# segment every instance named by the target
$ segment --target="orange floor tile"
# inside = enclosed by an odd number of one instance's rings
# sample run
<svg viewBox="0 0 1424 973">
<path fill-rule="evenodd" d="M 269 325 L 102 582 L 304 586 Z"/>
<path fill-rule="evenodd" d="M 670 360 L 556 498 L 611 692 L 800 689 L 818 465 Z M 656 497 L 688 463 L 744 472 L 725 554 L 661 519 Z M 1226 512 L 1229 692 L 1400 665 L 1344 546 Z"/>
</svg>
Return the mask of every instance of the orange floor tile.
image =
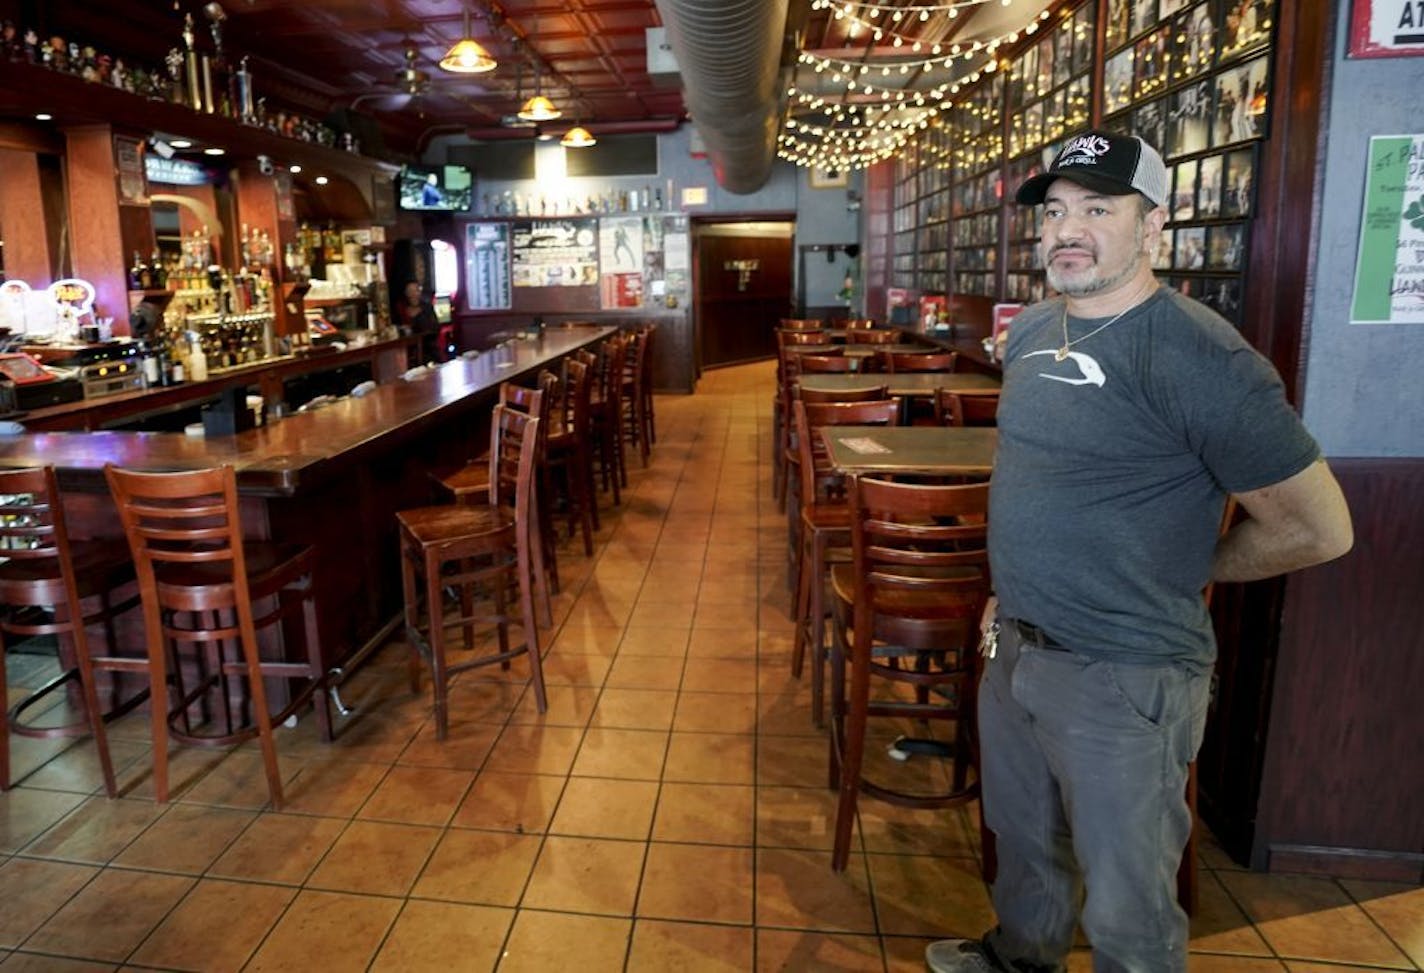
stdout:
<svg viewBox="0 0 1424 973">
<path fill-rule="evenodd" d="M 450 739 L 434 741 L 427 693 L 410 695 L 400 638 L 383 647 L 340 691 L 354 712 L 341 720 L 336 744 L 319 743 L 311 719 L 279 732 L 287 806 L 269 811 L 260 762 L 251 748 L 174 755 L 175 802 L 154 805 L 143 717 L 115 726 L 113 748 L 124 796 L 106 800 L 89 741 L 12 741 L 17 787 L 0 798 L 0 971 L 19 970 L 639 970 L 921 970 L 924 942 L 943 935 L 979 935 L 992 921 L 973 812 L 914 812 L 865 801 L 850 868 L 840 876 L 828 869 L 835 802 L 825 786 L 826 739 L 809 720 L 809 687 L 791 678 L 785 523 L 771 497 L 769 455 L 773 366 L 762 364 L 710 372 L 694 396 L 657 399 L 657 442 L 646 470 L 634 456 L 621 508 L 605 505 L 595 558 L 564 542 L 554 628 L 542 633 L 550 709 L 539 715 L 525 687 L 526 667 L 465 673 L 452 689 Z M 1241 871 L 1207 841 L 1190 965 L 1193 970 L 1419 969 L 1424 962 L 1424 888 Z M 11 692 L 34 676 L 34 657 L 11 656 Z M 905 775 L 934 776 L 935 766 L 905 764 Z M 1073 969 L 1090 968 L 1087 949 L 1073 955 Z"/>
</svg>

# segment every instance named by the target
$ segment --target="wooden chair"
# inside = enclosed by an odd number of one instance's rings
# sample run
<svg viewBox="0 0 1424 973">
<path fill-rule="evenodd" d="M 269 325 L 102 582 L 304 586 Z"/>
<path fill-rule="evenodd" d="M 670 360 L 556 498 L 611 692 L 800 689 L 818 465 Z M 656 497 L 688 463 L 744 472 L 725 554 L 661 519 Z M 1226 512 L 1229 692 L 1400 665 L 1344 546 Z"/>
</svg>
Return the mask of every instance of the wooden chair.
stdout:
<svg viewBox="0 0 1424 973">
<path fill-rule="evenodd" d="M 1192 825 L 1176 876 L 1178 903 L 1188 915 L 1196 915 L 1199 903 L 1199 851 L 1198 782 L 1197 760 L 1189 761 L 1186 788 L 1186 799 L 1191 816 Z M 984 880 L 991 884 L 996 875 L 997 861 L 995 835 L 984 826 L 981 808 L 981 837 Z M 1219 526 L 1219 536 L 1225 534 L 1234 522 L 1238 507 L 1236 497 L 1228 496 Z M 1204 587 L 1203 598 L 1206 605 L 1210 609 L 1214 587 L 1214 581 Z"/>
<path fill-rule="evenodd" d="M 896 331 L 888 329 L 877 329 L 873 330 L 856 331 L 850 340 L 855 344 L 887 345 L 898 343 L 901 339 L 901 335 Z"/>
<path fill-rule="evenodd" d="M 141 663 L 122 667 L 149 673 L 155 797 L 163 803 L 169 798 L 168 739 L 188 745 L 228 747 L 253 738 L 258 739 L 272 805 L 280 809 L 284 799 L 272 727 L 314 702 L 322 738 L 330 741 L 332 729 L 318 629 L 312 573 L 316 554 L 310 545 L 243 539 L 234 469 L 230 466 L 184 472 L 154 473 L 122 470 L 110 464 L 104 469 L 131 552 L 140 589 L 147 639 L 147 658 Z M 304 652 L 299 661 L 264 661 L 257 632 L 279 626 L 284 635 L 303 634 Z M 267 697 L 269 679 L 297 683 L 288 703 L 274 716 Z M 191 718 L 195 708 L 203 719 L 196 729 Z M 185 685 L 189 672 L 197 675 L 194 685 Z"/>
<path fill-rule="evenodd" d="M 778 347 L 815 344 L 828 344 L 829 340 L 824 330 L 789 330 L 777 332 Z"/>
<path fill-rule="evenodd" d="M 535 464 L 538 448 L 540 419 L 498 404 L 491 418 L 490 489 L 486 504 L 461 503 L 412 509 L 398 513 L 406 636 L 411 647 L 409 673 L 413 693 L 419 691 L 422 658 L 431 667 L 437 740 L 444 740 L 448 731 L 448 688 L 451 679 L 462 671 L 495 663 L 507 668 L 511 659 L 527 654 L 538 710 L 542 714 L 547 706 L 533 596 L 537 570 L 534 563 Z M 463 627 L 466 649 L 474 649 L 474 625 L 479 622 L 493 623 L 497 632 L 498 650 L 453 664 L 446 659 L 446 628 L 455 625 Z M 445 618 L 443 592 L 447 586 L 459 590 L 459 616 L 453 620 Z M 474 611 L 474 587 L 484 588 L 492 609 L 480 615 Z M 522 626 L 524 642 L 511 648 L 509 626 L 516 620 Z M 517 588 L 518 615 L 509 606 L 510 589 Z"/>
<path fill-rule="evenodd" d="M 117 796 L 115 776 L 105 731 L 105 720 L 127 712 L 146 698 L 147 689 L 106 713 L 100 708 L 94 670 L 143 666 L 143 660 L 117 656 L 113 619 L 139 604 L 132 561 L 124 540 L 70 541 L 53 467 L 0 471 L 0 644 L 0 699 L 6 700 L 7 712 L 0 722 L 0 791 L 11 787 L 9 734 L 42 739 L 91 733 L 96 747 L 107 796 Z M 10 706 L 6 679 L 4 649 L 22 639 L 53 635 L 57 641 L 61 673 Z M 26 722 L 26 716 L 43 704 L 63 701 L 52 694 L 77 684 L 83 718 L 59 725 Z M 111 653 L 93 655 L 87 629 L 102 624 Z M 122 660 L 117 667 L 108 663 L 112 657 Z M 85 612 L 84 602 L 94 603 L 93 610 Z M 127 587 L 127 596 L 117 597 Z"/>
<path fill-rule="evenodd" d="M 611 489 L 614 505 L 621 504 L 621 487 L 627 486 L 626 457 L 622 432 L 624 419 L 624 407 L 622 378 L 626 353 L 626 340 L 620 335 L 614 335 L 603 343 L 597 361 L 591 396 L 591 413 L 596 439 L 598 443 L 602 486 L 606 492 Z"/>
<path fill-rule="evenodd" d="M 872 319 L 846 318 L 848 319 L 837 319 L 832 321 L 832 326 L 840 329 L 860 331 L 868 331 L 876 328 L 876 322 Z"/>
<path fill-rule="evenodd" d="M 626 405 L 624 412 L 624 434 L 628 443 L 638 449 L 641 464 L 645 469 L 649 462 L 651 435 L 647 410 L 649 394 L 646 385 L 648 377 L 648 354 L 650 331 L 641 329 L 628 334 L 622 381 L 622 397 Z"/>
<path fill-rule="evenodd" d="M 541 452 L 537 461 L 540 481 L 537 491 L 533 528 L 539 541 L 535 551 L 537 594 L 544 625 L 553 627 L 552 594 L 560 590 L 557 569 L 557 555 L 550 503 L 550 485 Z M 499 403 L 511 409 L 543 420 L 542 431 L 553 425 L 549 420 L 550 412 L 559 393 L 557 376 L 544 368 L 537 376 L 535 389 L 508 382 L 502 383 L 499 390 Z M 437 482 L 459 502 L 480 504 L 488 501 L 490 482 L 490 453 L 486 452 L 453 473 L 437 477 Z M 540 442 L 541 451 L 547 446 Z"/>
<path fill-rule="evenodd" d="M 804 373 L 853 373 L 859 370 L 859 364 L 858 359 L 839 354 L 800 354 L 796 356 L 799 360 L 800 370 Z"/>
<path fill-rule="evenodd" d="M 847 487 L 852 560 L 831 570 L 835 605 L 831 665 L 830 780 L 839 793 L 833 848 L 832 869 L 844 870 L 849 857 L 858 799 L 861 792 L 904 807 L 941 808 L 967 803 L 979 797 L 975 710 L 978 670 L 978 623 L 990 591 L 987 540 L 988 483 L 929 485 L 895 482 L 863 476 L 850 478 Z M 953 725 L 954 736 L 946 751 L 952 761 L 947 789 L 937 793 L 909 793 L 880 785 L 862 777 L 869 717 L 941 721 Z M 913 693 L 871 695 L 871 678 L 910 687 Z M 902 739 L 895 746 L 912 752 L 918 741 Z"/>
<path fill-rule="evenodd" d="M 825 592 L 833 550 L 847 546 L 849 510 L 845 503 L 842 475 L 835 471 L 819 432 L 824 427 L 842 425 L 896 425 L 901 407 L 898 398 L 871 402 L 822 404 L 794 403 L 793 418 L 796 427 L 800 483 L 799 553 L 795 575 L 798 579 L 795 615 L 796 626 L 791 673 L 799 679 L 809 647 L 812 663 L 812 715 L 817 726 L 822 724 L 823 714 L 826 603 Z"/>
<path fill-rule="evenodd" d="M 818 331 L 824 328 L 823 322 L 818 319 L 804 319 L 784 318 L 779 320 L 779 326 L 782 330 L 791 331 Z"/>
<path fill-rule="evenodd" d="M 864 402 L 883 400 L 889 398 L 888 388 L 883 385 L 860 389 L 820 391 L 798 386 L 797 395 L 800 401 L 810 404 Z"/>
<path fill-rule="evenodd" d="M 996 389 L 957 391 L 941 388 L 936 390 L 935 401 L 935 418 L 939 425 L 954 426 L 995 426 L 1000 392 Z"/>
<path fill-rule="evenodd" d="M 641 361 L 642 374 L 641 379 L 641 391 L 642 399 L 640 423 L 645 427 L 646 440 L 651 445 L 656 444 L 656 429 L 654 379 L 654 355 L 656 347 L 656 339 L 657 325 L 649 323 L 640 331 L 645 346 Z"/>
<path fill-rule="evenodd" d="M 569 533 L 571 538 L 578 526 L 582 528 L 585 556 L 593 556 L 593 533 L 600 528 L 595 497 L 591 445 L 592 430 L 589 367 L 585 362 L 572 358 L 564 361 L 565 379 L 563 383 L 564 394 L 556 409 L 551 410 L 550 427 L 545 441 L 546 461 L 551 471 L 562 473 L 566 496 Z"/>
<path fill-rule="evenodd" d="M 884 356 L 887 371 L 891 373 L 948 373 L 954 371 L 958 355 L 954 352 L 936 353 L 892 352 Z"/>
</svg>

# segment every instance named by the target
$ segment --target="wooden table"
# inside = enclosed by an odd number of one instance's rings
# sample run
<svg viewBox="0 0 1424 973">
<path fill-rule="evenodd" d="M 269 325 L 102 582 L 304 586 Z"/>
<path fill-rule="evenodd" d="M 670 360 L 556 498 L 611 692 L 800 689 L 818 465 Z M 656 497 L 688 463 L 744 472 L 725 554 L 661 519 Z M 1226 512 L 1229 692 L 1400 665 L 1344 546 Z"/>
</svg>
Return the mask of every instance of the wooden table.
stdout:
<svg viewBox="0 0 1424 973">
<path fill-rule="evenodd" d="M 848 392 L 886 386 L 890 395 L 902 397 L 932 397 L 940 387 L 953 391 L 986 391 L 999 389 L 1001 383 L 992 377 L 978 373 L 944 372 L 914 372 L 904 373 L 802 374 L 797 380 L 800 388 L 816 392 Z"/>
<path fill-rule="evenodd" d="M 990 427 L 885 426 L 834 426 L 821 428 L 819 432 L 828 448 L 831 462 L 838 471 L 848 474 L 871 473 L 904 473 L 946 475 L 988 475 L 992 470 L 998 430 Z M 853 448 L 848 442 L 866 441 L 885 448 L 886 452 L 865 452 Z"/>
</svg>

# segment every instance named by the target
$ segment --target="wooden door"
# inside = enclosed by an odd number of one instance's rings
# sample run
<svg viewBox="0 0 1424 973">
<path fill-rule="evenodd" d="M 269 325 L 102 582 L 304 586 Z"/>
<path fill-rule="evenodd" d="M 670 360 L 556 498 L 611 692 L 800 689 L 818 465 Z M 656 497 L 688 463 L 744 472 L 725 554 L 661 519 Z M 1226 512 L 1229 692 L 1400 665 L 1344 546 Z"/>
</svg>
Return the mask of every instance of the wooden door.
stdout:
<svg viewBox="0 0 1424 973">
<path fill-rule="evenodd" d="M 721 224 L 702 227 L 697 234 L 697 315 L 702 365 L 710 367 L 773 357 L 776 352 L 775 330 L 781 318 L 791 316 L 793 247 L 791 224 L 783 222 L 760 224 Z"/>
</svg>

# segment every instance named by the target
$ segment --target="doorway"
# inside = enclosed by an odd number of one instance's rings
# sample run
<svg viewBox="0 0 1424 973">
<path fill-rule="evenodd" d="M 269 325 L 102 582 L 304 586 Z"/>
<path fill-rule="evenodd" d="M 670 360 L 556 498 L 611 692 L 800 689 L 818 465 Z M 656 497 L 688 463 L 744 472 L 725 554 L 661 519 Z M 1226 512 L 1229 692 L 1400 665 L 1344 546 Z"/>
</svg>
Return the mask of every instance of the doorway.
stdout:
<svg viewBox="0 0 1424 973">
<path fill-rule="evenodd" d="M 693 233 L 696 262 L 696 317 L 701 366 L 714 367 L 774 357 L 776 350 L 775 335 L 780 319 L 792 316 L 793 299 L 792 286 L 794 221 L 781 219 L 750 222 L 694 223 Z"/>
</svg>

